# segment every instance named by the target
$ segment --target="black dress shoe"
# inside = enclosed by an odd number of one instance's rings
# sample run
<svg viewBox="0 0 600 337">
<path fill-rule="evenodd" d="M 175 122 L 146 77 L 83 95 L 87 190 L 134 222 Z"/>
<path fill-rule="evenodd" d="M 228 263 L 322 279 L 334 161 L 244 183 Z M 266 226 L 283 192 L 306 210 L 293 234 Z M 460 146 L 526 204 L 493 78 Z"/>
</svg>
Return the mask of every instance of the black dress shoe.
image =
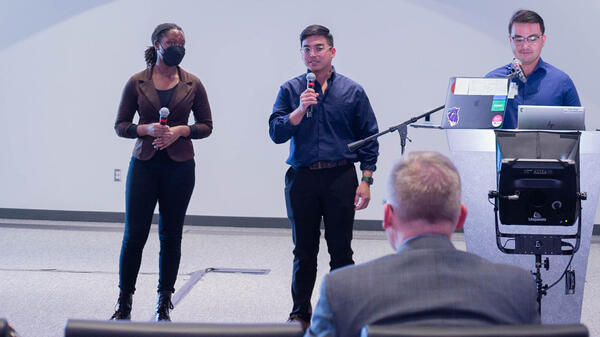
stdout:
<svg viewBox="0 0 600 337">
<path fill-rule="evenodd" d="M 170 292 L 159 292 L 159 294 L 156 311 L 155 320 L 158 322 L 162 321 L 165 322 L 171 322 L 169 311 L 174 308 L 174 307 L 171 301 L 171 297 L 172 293 Z"/>
<path fill-rule="evenodd" d="M 117 304 L 117 308 L 114 314 L 110 318 L 110 320 L 131 320 L 132 300 L 132 294 L 120 293 Z"/>
</svg>

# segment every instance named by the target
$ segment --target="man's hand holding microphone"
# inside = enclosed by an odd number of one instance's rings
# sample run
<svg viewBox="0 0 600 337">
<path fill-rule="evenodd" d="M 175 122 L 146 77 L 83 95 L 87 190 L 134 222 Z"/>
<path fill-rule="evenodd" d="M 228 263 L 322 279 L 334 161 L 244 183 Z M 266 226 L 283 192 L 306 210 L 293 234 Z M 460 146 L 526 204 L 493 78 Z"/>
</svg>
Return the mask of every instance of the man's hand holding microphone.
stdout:
<svg viewBox="0 0 600 337">
<path fill-rule="evenodd" d="M 312 118 L 312 105 L 318 104 L 317 98 L 319 94 L 315 92 L 314 88 L 316 77 L 314 73 L 311 72 L 306 75 L 307 81 L 307 88 L 300 96 L 299 107 L 290 114 L 289 118 L 292 125 L 298 125 L 301 121 L 305 114 L 307 118 Z"/>
</svg>

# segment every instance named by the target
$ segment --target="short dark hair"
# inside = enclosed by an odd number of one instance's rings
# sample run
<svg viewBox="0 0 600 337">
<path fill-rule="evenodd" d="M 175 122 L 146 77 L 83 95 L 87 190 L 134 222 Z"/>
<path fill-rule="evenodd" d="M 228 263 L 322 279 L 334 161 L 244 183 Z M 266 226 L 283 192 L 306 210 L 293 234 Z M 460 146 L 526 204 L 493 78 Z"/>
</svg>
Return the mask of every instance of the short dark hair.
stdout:
<svg viewBox="0 0 600 337">
<path fill-rule="evenodd" d="M 311 25 L 307 27 L 301 32 L 300 37 L 300 43 L 302 47 L 302 42 L 307 38 L 311 36 L 322 36 L 326 38 L 330 46 L 332 47 L 334 46 L 333 37 L 329 29 L 321 25 L 318 25 L 314 24 L 316 25 Z"/>
<path fill-rule="evenodd" d="M 167 32 L 172 29 L 175 29 L 183 32 L 182 28 L 176 24 L 172 23 L 162 23 L 157 26 L 154 30 L 151 36 L 151 41 L 152 45 L 148 47 L 145 51 L 145 60 L 148 68 L 152 67 L 156 62 L 157 54 L 154 45 L 155 42 L 160 40 L 164 35 Z"/>
<path fill-rule="evenodd" d="M 544 22 L 541 16 L 535 12 L 530 10 L 519 10 L 513 14 L 509 23 L 508 28 L 509 35 L 512 34 L 512 29 L 513 23 L 538 23 L 540 27 L 542 34 L 545 34 L 545 29 Z"/>
</svg>

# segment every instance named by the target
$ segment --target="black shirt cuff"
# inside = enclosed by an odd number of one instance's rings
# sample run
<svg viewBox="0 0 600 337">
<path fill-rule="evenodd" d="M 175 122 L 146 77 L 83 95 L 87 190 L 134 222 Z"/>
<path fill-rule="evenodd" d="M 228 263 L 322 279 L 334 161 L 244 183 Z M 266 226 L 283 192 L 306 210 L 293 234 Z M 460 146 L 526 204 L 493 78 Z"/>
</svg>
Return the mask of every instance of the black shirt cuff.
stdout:
<svg viewBox="0 0 600 337">
<path fill-rule="evenodd" d="M 135 124 L 131 124 L 127 129 L 127 134 L 132 138 L 138 138 L 139 136 L 137 132 L 137 125 Z"/>
<path fill-rule="evenodd" d="M 197 139 L 198 137 L 198 132 L 197 128 L 191 125 L 187 127 L 191 128 L 190 129 L 190 133 L 189 137 L 192 139 Z"/>
</svg>

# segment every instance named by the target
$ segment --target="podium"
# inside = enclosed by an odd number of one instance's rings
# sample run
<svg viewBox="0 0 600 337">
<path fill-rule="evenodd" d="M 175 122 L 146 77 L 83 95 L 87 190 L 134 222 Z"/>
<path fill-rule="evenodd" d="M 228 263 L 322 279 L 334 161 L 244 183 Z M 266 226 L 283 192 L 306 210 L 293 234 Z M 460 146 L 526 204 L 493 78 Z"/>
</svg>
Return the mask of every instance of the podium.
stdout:
<svg viewBox="0 0 600 337">
<path fill-rule="evenodd" d="M 535 255 L 505 254 L 497 247 L 494 206 L 488 198 L 488 191 L 497 190 L 497 148 L 494 130 L 482 129 L 446 129 L 447 139 L 452 159 L 460 174 L 462 182 L 462 199 L 468 210 L 468 214 L 464 227 L 464 231 L 467 251 L 474 253 L 491 261 L 518 266 L 526 270 L 535 271 Z M 574 324 L 580 322 L 587 265 L 596 209 L 600 194 L 600 176 L 597 172 L 600 165 L 600 132 L 583 131 L 580 138 L 579 173 L 580 190 L 587 193 L 587 200 L 581 200 L 581 236 L 579 249 L 572 257 L 571 267 L 575 272 L 575 290 L 573 294 L 566 294 L 564 278 L 550 289 L 541 301 L 541 318 L 543 324 Z M 541 273 L 544 284 L 550 285 L 559 279 L 567 266 L 571 257 L 567 255 L 543 255 L 549 259 L 549 270 L 542 269 Z M 573 232 L 577 229 L 561 226 L 539 226 L 499 225 L 502 232 L 534 234 L 560 234 Z"/>
</svg>

